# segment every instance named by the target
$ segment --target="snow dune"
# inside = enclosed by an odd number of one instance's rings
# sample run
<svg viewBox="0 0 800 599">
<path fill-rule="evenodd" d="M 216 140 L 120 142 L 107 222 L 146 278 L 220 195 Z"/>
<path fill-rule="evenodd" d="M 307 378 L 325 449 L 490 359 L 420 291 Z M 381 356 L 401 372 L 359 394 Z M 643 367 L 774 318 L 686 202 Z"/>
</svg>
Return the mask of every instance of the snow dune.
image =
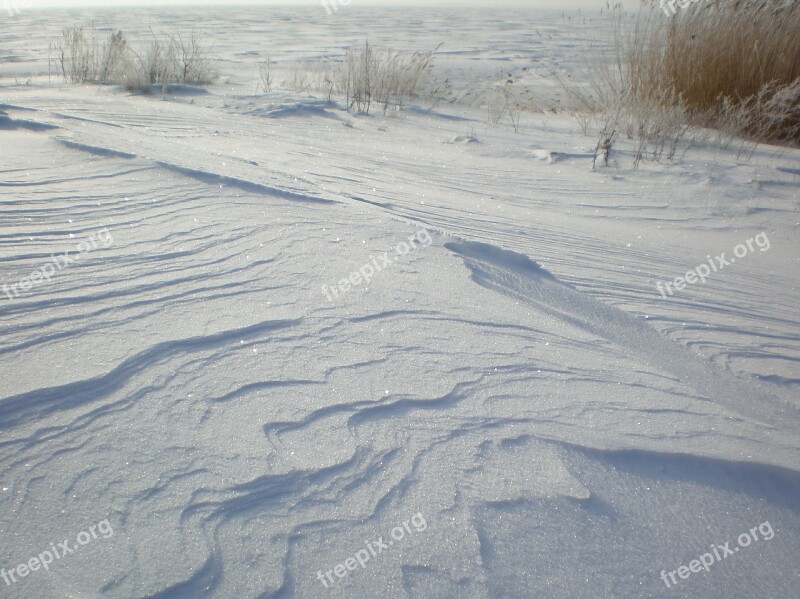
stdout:
<svg viewBox="0 0 800 599">
<path fill-rule="evenodd" d="M 798 152 L 761 148 L 748 161 L 711 147 L 697 147 L 676 165 L 618 163 L 591 171 L 593 143 L 566 117 L 529 115 L 520 133 L 486 123 L 485 109 L 463 105 L 418 106 L 390 117 L 349 115 L 340 105 L 285 92 L 256 97 L 254 55 L 266 56 L 270 31 L 288 42 L 278 60 L 314 55 L 359 37 L 371 22 L 377 40 L 401 46 L 445 41 L 444 67 L 463 80 L 491 72 L 505 56 L 509 70 L 565 55 L 576 35 L 553 14 L 536 15 L 543 33 L 505 13 L 387 10 L 385 22 L 355 9 L 327 19 L 323 9 L 292 14 L 237 10 L 199 14 L 198 29 L 215 37 L 224 79 L 203 95 L 132 96 L 106 88 L 50 85 L 41 43 L 28 50 L 22 33 L 34 18 L 22 13 L 7 48 L 32 85 L 0 80 L 0 283 L 18 287 L 0 297 L 0 567 L 7 571 L 106 518 L 115 531 L 10 584 L 0 581 L 0 597 L 311 597 L 796 597 L 800 514 L 798 206 Z M 763 231 L 772 245 L 665 299 L 655 283 L 670 280 Z M 668 588 L 660 576 L 768 521 L 776 533 Z M 392 259 L 365 284 L 354 284 L 330 301 L 323 291 L 384 256 Z M 18 284 L 64 253 L 79 258 L 25 289 Z M 396 257 L 395 248 L 423 228 L 433 241 Z M 135 24 L 137 13 L 108 12 L 106 25 Z M 38 40 L 64 24 L 39 14 Z M 94 248 L 87 241 L 105 229 L 114 237 Z M 180 16 L 166 9 L 153 16 L 166 25 Z M 369 552 L 363 566 L 335 568 Z"/>
</svg>

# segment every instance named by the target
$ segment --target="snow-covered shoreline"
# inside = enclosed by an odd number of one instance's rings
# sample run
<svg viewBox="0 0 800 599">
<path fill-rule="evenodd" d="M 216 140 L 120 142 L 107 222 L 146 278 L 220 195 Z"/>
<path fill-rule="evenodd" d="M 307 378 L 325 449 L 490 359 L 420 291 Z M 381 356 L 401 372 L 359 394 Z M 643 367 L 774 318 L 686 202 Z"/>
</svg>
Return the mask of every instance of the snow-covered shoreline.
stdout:
<svg viewBox="0 0 800 599">
<path fill-rule="evenodd" d="M 98 231 L 107 230 L 114 240 L 0 306 L 0 568 L 16 570 L 52 543 L 107 519 L 113 535 L 0 589 L 14 597 L 609 597 L 791 597 L 796 591 L 800 493 L 800 318 L 800 152 L 761 146 L 749 157 L 701 143 L 673 163 L 644 162 L 634 171 L 624 155 L 592 170 L 594 140 L 566 115 L 525 114 L 520 129 L 487 123 L 485 107 L 468 103 L 411 107 L 390 116 L 350 114 L 340 105 L 286 90 L 255 94 L 259 58 L 317 55 L 361 41 L 373 13 L 342 8 L 328 17 L 321 6 L 316 13 L 208 13 L 195 23 L 213 42 L 222 78 L 203 94 L 130 95 L 109 86 L 67 86 L 48 79 L 46 36 L 71 23 L 20 13 L 0 44 L 0 118 L 30 126 L 0 128 L 0 285 L 16 283 Z M 470 9 L 448 28 L 447 11 L 389 10 L 372 31 L 376 42 L 420 50 L 445 41 L 442 69 L 481 81 L 503 64 L 530 85 L 563 55 L 578 64 L 575 34 L 550 12 L 529 26 Z M 660 577 L 766 521 L 775 537 L 666 587 Z M 771 247 L 663 298 L 657 286 L 763 233 Z M 418 248 L 329 302 L 323 291 L 416 235 Z M 404 523 L 422 513 L 426 524 L 362 567 L 347 561 Z M 140 11 L 115 13 L 113 26 L 144 27 Z M 172 26 L 180 12 L 152 10 L 149 24 Z"/>
</svg>

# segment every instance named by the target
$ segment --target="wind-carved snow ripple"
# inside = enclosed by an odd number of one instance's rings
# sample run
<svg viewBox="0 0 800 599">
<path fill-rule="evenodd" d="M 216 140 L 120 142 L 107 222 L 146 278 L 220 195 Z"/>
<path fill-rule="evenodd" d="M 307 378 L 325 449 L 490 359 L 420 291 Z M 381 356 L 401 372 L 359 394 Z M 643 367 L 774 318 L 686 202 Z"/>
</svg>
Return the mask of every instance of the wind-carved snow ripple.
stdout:
<svg viewBox="0 0 800 599">
<path fill-rule="evenodd" d="M 794 422 L 798 415 L 798 409 L 776 397 L 757 389 L 746 381 L 716 369 L 700 357 L 667 338 L 641 319 L 594 299 L 562 282 L 527 256 L 479 242 L 460 241 L 446 243 L 445 247 L 460 256 L 471 272 L 473 280 L 482 286 L 533 305 L 542 312 L 621 346 L 649 365 L 667 372 L 694 389 L 705 399 L 731 407 L 739 413 L 768 424 L 776 430 L 785 430 L 784 423 L 788 414 Z"/>
<path fill-rule="evenodd" d="M 125 360 L 105 375 L 60 386 L 35 390 L 9 397 L 0 401 L 0 430 L 9 429 L 34 419 L 43 419 L 56 412 L 103 402 L 132 378 L 146 371 L 150 367 L 176 355 L 191 354 L 199 351 L 228 346 L 234 341 L 297 325 L 299 320 L 280 320 L 263 322 L 243 328 L 179 340 L 159 343 Z"/>
</svg>

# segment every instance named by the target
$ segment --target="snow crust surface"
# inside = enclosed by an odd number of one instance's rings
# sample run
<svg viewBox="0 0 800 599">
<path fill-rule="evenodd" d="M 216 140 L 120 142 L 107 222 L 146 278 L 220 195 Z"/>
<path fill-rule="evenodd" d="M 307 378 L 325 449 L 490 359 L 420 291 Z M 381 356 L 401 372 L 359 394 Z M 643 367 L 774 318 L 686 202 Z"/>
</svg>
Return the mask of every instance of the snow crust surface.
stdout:
<svg viewBox="0 0 800 599">
<path fill-rule="evenodd" d="M 486 109 L 468 95 L 501 70 L 534 87 L 558 60 L 577 71 L 581 56 L 573 23 L 553 13 L 344 8 L 330 17 L 320 8 L 198 10 L 190 23 L 213 43 L 223 77 L 205 93 L 135 96 L 110 87 L 65 86 L 47 77 L 47 47 L 63 26 L 87 20 L 139 34 L 188 22 L 182 11 L 22 12 L 0 39 L 0 284 L 14 285 L 67 251 L 79 258 L 15 296 L 0 295 L 0 568 L 13 569 L 67 538 L 75 552 L 0 589 L 0 596 L 27 598 L 183 598 L 212 597 L 480 598 L 800 597 L 800 401 L 799 152 L 761 146 L 750 158 L 701 143 L 673 165 L 645 162 L 635 171 L 623 153 L 607 167 L 591 168 L 594 145 L 567 116 L 525 114 L 522 129 L 486 124 Z M 438 69 L 462 86 L 462 102 L 432 107 L 423 102 L 392 115 L 350 115 L 341 104 L 288 91 L 255 94 L 258 61 L 270 57 L 283 67 L 361 42 L 367 31 L 372 43 L 419 51 L 443 42 Z M 763 233 L 770 242 L 698 283 L 663 298 L 656 287 Z M 727 542 L 737 553 L 669 587 L 659 577 Z M 324 585 L 318 577 L 369 548 L 369 560 Z M 77 547 L 76 536 L 106 518 L 114 533 Z M 736 539 L 767 521 L 775 535 L 738 548 Z M 370 282 L 339 283 L 372 269 Z M 85 254 L 75 249 L 94 236 L 98 244 Z"/>
</svg>

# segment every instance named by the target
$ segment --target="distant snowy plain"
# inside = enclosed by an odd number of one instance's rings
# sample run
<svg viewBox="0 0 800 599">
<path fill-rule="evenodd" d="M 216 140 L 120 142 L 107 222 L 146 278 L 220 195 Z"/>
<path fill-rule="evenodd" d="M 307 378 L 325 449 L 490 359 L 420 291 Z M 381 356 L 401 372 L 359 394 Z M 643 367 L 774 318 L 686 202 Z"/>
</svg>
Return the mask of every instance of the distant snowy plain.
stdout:
<svg viewBox="0 0 800 599">
<path fill-rule="evenodd" d="M 579 73 L 589 26 L 559 13 L 490 10 L 362 9 L 353 4 L 330 15 L 319 8 L 58 12 L 26 11 L 0 22 L 0 286 L 0 437 L 0 569 L 16 571 L 14 583 L 0 582 L 0 598 L 479 598 L 800 597 L 800 152 L 761 146 L 751 156 L 701 142 L 672 164 L 645 162 L 634 171 L 623 140 L 607 166 L 591 167 L 596 140 L 565 115 L 527 113 L 517 134 L 508 124 L 489 124 L 479 92 L 500 77 L 545 92 L 550 68 Z M 182 89 L 146 97 L 98 86 L 66 86 L 48 74 L 48 47 L 66 26 L 92 22 L 102 31 L 119 28 L 143 40 L 153 30 L 194 29 L 212 44 L 222 78 L 206 91 Z M 368 37 L 371 43 L 407 50 L 439 49 L 436 75 L 450 78 L 462 101 L 432 106 L 423 100 L 395 114 L 352 115 L 337 101 L 290 90 L 256 93 L 258 62 L 270 58 L 285 75 L 301 60 L 320 60 Z M 656 288 L 724 254 L 729 264 L 670 296 Z M 674 581 L 668 575 L 727 544 L 733 553 Z M 18 568 L 66 541 L 72 551 L 22 577 Z"/>
</svg>

